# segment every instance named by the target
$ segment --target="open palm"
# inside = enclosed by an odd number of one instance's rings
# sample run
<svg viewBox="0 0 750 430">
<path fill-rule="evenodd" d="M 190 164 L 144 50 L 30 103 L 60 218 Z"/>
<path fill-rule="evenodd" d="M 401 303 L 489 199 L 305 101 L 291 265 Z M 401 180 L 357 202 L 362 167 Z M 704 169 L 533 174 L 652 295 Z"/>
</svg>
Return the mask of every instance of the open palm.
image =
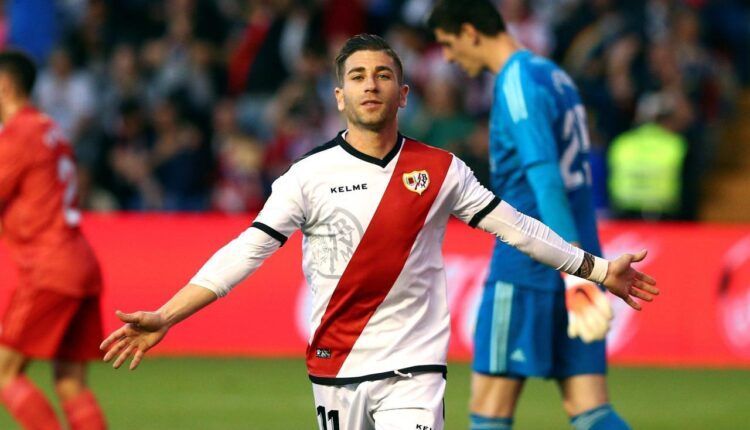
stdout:
<svg viewBox="0 0 750 430">
<path fill-rule="evenodd" d="M 610 262 L 606 276 L 603 285 L 613 294 L 625 301 L 628 305 L 637 310 L 641 310 L 641 306 L 634 300 L 634 296 L 648 302 L 652 301 L 654 297 L 659 294 L 659 290 L 655 287 L 656 281 L 654 278 L 633 268 L 631 264 L 644 260 L 647 254 L 647 250 L 643 250 L 636 254 L 624 254 Z"/>
<path fill-rule="evenodd" d="M 119 368 L 129 356 L 134 356 L 129 367 L 131 371 L 138 366 L 146 351 L 158 344 L 168 331 L 169 326 L 161 315 L 155 312 L 148 312 L 140 311 L 128 314 L 116 310 L 116 316 L 126 324 L 113 332 L 101 343 L 100 349 L 107 350 L 103 360 L 108 362 L 117 356 L 113 364 L 113 368 Z"/>
</svg>

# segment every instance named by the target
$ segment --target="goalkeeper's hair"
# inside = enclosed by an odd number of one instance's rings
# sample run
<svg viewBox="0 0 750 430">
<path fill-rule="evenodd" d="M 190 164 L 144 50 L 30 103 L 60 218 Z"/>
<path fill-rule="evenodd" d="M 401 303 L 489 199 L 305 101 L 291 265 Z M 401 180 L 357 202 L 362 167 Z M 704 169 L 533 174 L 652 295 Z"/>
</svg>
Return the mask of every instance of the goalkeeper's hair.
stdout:
<svg viewBox="0 0 750 430">
<path fill-rule="evenodd" d="M 32 92 L 36 78 L 37 73 L 35 64 L 28 55 L 20 51 L 12 50 L 0 52 L 0 73 L 4 73 L 12 80 L 17 90 L 24 96 L 30 96 Z"/>
<path fill-rule="evenodd" d="M 485 35 L 489 36 L 493 36 L 506 31 L 506 26 L 502 17 L 494 5 L 490 0 L 439 0 L 433 9 L 427 21 L 427 25 L 432 31 L 439 29 L 447 33 L 456 35 L 460 33 L 463 24 L 471 24 L 476 30 Z"/>
</svg>

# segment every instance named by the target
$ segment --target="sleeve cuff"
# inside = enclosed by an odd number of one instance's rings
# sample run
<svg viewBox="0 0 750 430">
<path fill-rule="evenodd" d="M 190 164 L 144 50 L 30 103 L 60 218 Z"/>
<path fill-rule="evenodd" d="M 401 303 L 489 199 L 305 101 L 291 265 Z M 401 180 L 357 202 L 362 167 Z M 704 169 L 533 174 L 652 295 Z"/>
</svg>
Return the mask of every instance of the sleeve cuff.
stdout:
<svg viewBox="0 0 750 430">
<path fill-rule="evenodd" d="M 219 287 L 214 283 L 197 274 L 188 283 L 208 290 L 213 292 L 219 298 L 226 296 L 228 290 L 224 288 Z"/>
</svg>

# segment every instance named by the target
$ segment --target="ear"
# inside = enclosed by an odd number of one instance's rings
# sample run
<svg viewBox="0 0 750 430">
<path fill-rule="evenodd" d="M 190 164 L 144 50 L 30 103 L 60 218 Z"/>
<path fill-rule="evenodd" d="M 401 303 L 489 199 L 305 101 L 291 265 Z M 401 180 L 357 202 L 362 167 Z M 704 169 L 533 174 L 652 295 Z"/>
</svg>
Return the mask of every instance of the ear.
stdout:
<svg viewBox="0 0 750 430">
<path fill-rule="evenodd" d="M 479 35 L 480 35 L 479 31 L 471 24 L 467 23 L 462 23 L 461 30 L 459 36 L 465 36 L 471 41 L 474 46 L 478 45 L 480 41 Z"/>
<path fill-rule="evenodd" d="M 345 107 L 343 89 L 337 86 L 334 90 L 337 105 L 337 109 L 339 112 L 343 112 Z"/>
<path fill-rule="evenodd" d="M 408 85 L 405 84 L 400 87 L 399 107 L 404 109 L 407 105 L 407 97 L 410 89 Z"/>
</svg>

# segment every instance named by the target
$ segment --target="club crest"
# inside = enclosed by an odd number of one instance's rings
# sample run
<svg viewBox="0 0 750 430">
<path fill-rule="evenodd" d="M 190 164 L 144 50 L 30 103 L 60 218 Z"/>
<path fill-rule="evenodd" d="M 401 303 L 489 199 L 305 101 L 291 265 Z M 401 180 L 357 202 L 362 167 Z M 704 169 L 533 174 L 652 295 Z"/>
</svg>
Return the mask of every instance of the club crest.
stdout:
<svg viewBox="0 0 750 430">
<path fill-rule="evenodd" d="M 403 181 L 404 185 L 407 189 L 420 195 L 426 190 L 429 185 L 429 173 L 425 170 L 418 171 L 414 171 L 407 173 L 403 173 Z"/>
</svg>

